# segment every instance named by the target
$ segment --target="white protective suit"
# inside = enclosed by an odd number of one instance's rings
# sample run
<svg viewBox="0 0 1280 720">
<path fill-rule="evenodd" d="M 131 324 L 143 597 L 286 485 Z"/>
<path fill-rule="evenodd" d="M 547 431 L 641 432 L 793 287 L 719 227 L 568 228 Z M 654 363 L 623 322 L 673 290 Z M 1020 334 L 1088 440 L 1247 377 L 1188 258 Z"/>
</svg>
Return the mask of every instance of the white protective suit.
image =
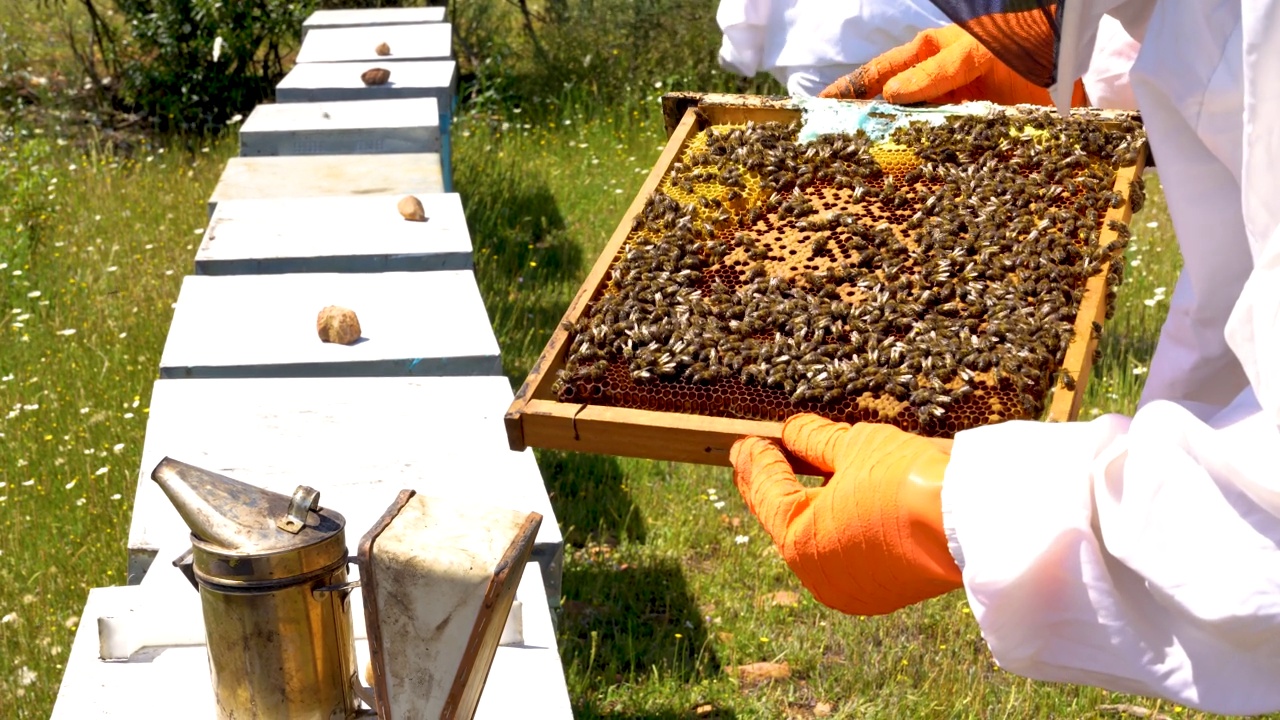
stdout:
<svg viewBox="0 0 1280 720">
<path fill-rule="evenodd" d="M 883 52 L 911 40 L 921 30 L 949 25 L 951 21 L 927 0 L 721 0 L 717 12 L 717 20 L 724 35 L 718 59 L 723 68 L 749 78 L 765 70 L 786 86 L 790 95 L 814 96 L 833 82 Z"/>
<path fill-rule="evenodd" d="M 928 0 L 721 0 L 716 17 L 723 34 L 719 58 L 722 68 L 749 78 L 765 70 L 784 85 L 791 96 L 814 96 L 835 81 L 884 52 L 910 41 L 922 30 L 949 25 L 951 21 Z M 1116 20 L 1104 16 L 1099 25 L 1099 43 L 1086 72 L 1082 74 L 1086 93 L 1094 106 L 1118 109 L 1137 109 L 1127 78 L 1138 47 Z"/>
<path fill-rule="evenodd" d="M 1091 54 L 1097 18 L 1105 11 L 1120 19 L 1142 46 L 1132 70 L 1132 81 L 1185 262 L 1137 413 L 1063 425 L 1015 422 L 958 433 L 942 491 L 944 522 L 974 614 L 998 664 L 1020 675 L 1166 697 L 1193 707 L 1227 714 L 1280 711 L 1280 76 L 1280 0 L 1075 0 L 1065 5 L 1055 101 L 1062 107 Z"/>
</svg>

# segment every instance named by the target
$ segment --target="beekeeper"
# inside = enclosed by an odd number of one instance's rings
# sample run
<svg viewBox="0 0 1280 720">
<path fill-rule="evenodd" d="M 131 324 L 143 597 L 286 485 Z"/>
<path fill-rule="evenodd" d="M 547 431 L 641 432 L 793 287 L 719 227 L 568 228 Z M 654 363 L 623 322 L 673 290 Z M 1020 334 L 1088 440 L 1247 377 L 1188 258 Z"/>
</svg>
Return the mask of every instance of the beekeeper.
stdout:
<svg viewBox="0 0 1280 720">
<path fill-rule="evenodd" d="M 943 28 L 951 23 L 946 14 L 926 0 L 720 0 L 716 17 L 723 34 L 718 58 L 721 68 L 749 78 L 760 72 L 769 72 L 794 96 L 814 96 L 839 79 L 888 50 L 912 40 L 922 30 Z M 1092 106 L 1120 109 L 1137 109 L 1128 82 L 1128 71 L 1139 46 L 1125 32 L 1119 22 L 1108 16 L 1100 20 L 1098 46 L 1083 77 L 1083 87 Z M 1047 91 L 1037 86 L 1035 96 L 1018 100 L 1048 104 Z"/>
<path fill-rule="evenodd" d="M 1280 298 L 1280 31 L 1280 3 L 1273 0 L 1074 0 L 1061 11 L 1058 42 L 1040 10 L 980 18 L 951 15 L 983 38 L 981 45 L 955 25 L 887 54 L 837 87 L 907 103 L 981 89 L 1006 67 L 1048 86 L 1059 109 L 1068 107 L 1094 46 L 1099 17 L 1108 12 L 1142 43 L 1130 75 L 1185 263 L 1136 414 L 1063 424 L 1011 422 L 960 432 L 950 444 L 876 424 L 842 425 L 808 415 L 793 417 L 783 427 L 782 442 L 796 455 L 835 474 L 822 489 L 801 487 L 776 444 L 760 438 L 742 438 L 732 448 L 736 485 L 795 573 L 821 602 L 852 615 L 885 613 L 961 587 L 998 664 L 1027 677 L 1159 696 L 1200 709 L 1237 715 L 1280 710 Z"/>
</svg>

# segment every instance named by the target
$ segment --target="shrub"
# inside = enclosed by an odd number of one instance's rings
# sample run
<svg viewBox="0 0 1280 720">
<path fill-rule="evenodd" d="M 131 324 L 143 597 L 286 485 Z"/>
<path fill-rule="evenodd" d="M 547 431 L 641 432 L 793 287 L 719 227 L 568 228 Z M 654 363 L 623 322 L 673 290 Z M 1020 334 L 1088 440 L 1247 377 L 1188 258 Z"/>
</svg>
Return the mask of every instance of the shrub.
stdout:
<svg viewBox="0 0 1280 720">
<path fill-rule="evenodd" d="M 783 90 L 770 79 L 743 79 L 720 70 L 716 58 L 722 34 L 715 20 L 715 3 L 704 0 L 551 0 L 536 7 L 522 0 L 476 0 L 451 4 L 456 49 L 462 68 L 462 97 L 473 109 L 500 114 L 515 107 L 535 110 L 542 103 L 586 102 L 604 106 L 642 99 L 667 90 L 684 90 L 775 93 Z"/>
<path fill-rule="evenodd" d="M 313 8 L 313 3 L 279 0 L 115 0 L 128 25 L 129 60 L 123 64 L 125 101 L 153 117 L 161 129 L 202 132 L 217 129 L 236 113 L 244 112 L 271 95 L 272 88 L 284 76 L 284 59 L 299 36 L 301 23 Z"/>
</svg>

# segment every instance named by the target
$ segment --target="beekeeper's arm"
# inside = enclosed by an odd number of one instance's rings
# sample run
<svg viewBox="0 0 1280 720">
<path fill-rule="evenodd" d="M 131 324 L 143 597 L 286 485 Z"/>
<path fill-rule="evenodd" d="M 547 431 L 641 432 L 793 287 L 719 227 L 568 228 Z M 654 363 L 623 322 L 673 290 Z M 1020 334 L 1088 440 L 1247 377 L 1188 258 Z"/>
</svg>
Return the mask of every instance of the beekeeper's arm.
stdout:
<svg viewBox="0 0 1280 720">
<path fill-rule="evenodd" d="M 1045 105 L 1051 104 L 1047 88 L 1052 82 L 1056 19 L 1048 8 L 996 14 L 998 22 L 980 22 L 923 30 L 910 42 L 886 52 L 834 83 L 821 93 L 822 97 L 868 99 L 881 95 L 889 102 L 907 104 L 922 102 L 945 103 L 985 100 L 1007 105 L 1026 103 Z M 1086 104 L 1083 85 L 1077 81 L 1072 105 Z M 945 4 L 937 3 L 942 10 L 951 14 Z"/>
<path fill-rule="evenodd" d="M 922 31 L 910 42 L 885 53 L 830 85 L 820 94 L 824 97 L 866 99 L 881 95 L 890 102 L 903 104 L 921 102 L 945 103 L 984 99 L 1002 104 L 1051 104 L 1047 89 L 1051 69 L 1040 59 L 1046 49 L 1051 60 L 1054 37 L 1051 21 L 1038 10 L 1019 13 L 1027 18 L 1001 25 L 1001 41 L 995 54 L 959 25 Z M 1097 41 L 1089 66 L 1073 87 L 1072 104 L 1127 110 L 1137 109 L 1127 74 L 1140 47 L 1116 19 L 1104 15 L 1099 22 Z M 1027 80 L 1020 72 L 1036 80 Z"/>
<path fill-rule="evenodd" d="M 960 587 L 961 570 L 970 605 L 998 664 L 1027 677 L 1085 684 L 1161 697 L 1219 713 L 1252 713 L 1280 709 L 1280 548 L 1280 451 L 1280 433 L 1250 391 L 1206 421 L 1180 405 L 1164 401 L 1148 404 L 1133 419 L 1108 415 L 1088 423 L 1052 424 L 1013 422 L 959 433 L 949 456 L 929 440 L 880 424 L 845 425 L 799 415 L 784 425 L 783 441 L 793 454 L 835 475 L 823 489 L 800 486 L 777 445 L 759 438 L 743 439 L 733 449 L 736 485 L 801 582 L 823 603 L 850 614 L 882 614 Z"/>
</svg>

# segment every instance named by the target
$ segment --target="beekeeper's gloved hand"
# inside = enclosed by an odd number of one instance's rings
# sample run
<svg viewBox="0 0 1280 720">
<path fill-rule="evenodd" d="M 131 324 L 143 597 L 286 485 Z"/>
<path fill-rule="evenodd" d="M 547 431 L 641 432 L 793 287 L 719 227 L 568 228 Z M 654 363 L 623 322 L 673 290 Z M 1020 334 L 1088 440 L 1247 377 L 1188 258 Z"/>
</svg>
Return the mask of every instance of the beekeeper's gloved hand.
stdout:
<svg viewBox="0 0 1280 720">
<path fill-rule="evenodd" d="M 793 416 L 783 425 L 782 442 L 796 457 L 833 476 L 823 488 L 803 487 L 776 442 L 757 437 L 740 438 L 731 448 L 735 485 L 797 577 L 821 603 L 853 615 L 881 615 L 961 587 L 961 574 L 948 549 L 942 522 L 940 497 L 943 475 L 950 457 L 950 441 L 927 439 L 884 424 L 861 423 L 853 426 L 808 414 Z"/>
<path fill-rule="evenodd" d="M 869 99 L 881 94 L 887 102 L 899 104 L 926 102 L 942 104 L 981 100 L 1007 105 L 1023 103 L 1046 105 L 1052 104 L 1048 90 L 1022 78 L 965 30 L 954 25 L 921 31 L 912 41 L 882 54 L 856 70 L 833 83 L 820 93 L 820 97 L 851 99 Z M 1087 105 L 1082 83 L 1076 80 L 1072 106 Z M 1027 44 L 1034 46 L 1034 41 L 1029 38 Z"/>
</svg>

